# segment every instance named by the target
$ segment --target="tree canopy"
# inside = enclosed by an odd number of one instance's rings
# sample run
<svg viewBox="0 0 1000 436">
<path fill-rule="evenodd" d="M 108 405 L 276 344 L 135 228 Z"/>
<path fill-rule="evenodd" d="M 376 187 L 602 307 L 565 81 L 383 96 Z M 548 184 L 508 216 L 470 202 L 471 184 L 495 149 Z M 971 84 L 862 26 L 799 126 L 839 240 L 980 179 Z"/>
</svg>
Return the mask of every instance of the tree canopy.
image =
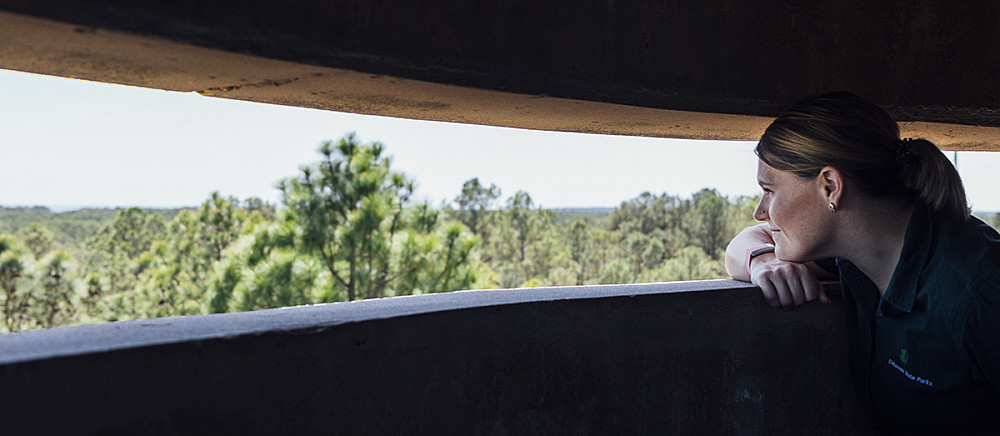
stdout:
<svg viewBox="0 0 1000 436">
<path fill-rule="evenodd" d="M 463 184 L 453 202 L 440 208 L 411 201 L 415 181 L 392 169 L 392 161 L 382 143 L 360 143 L 353 134 L 320 145 L 318 162 L 301 167 L 297 175 L 278 182 L 282 200 L 279 206 L 254 198 L 243 201 L 213 193 L 198 208 L 158 211 L 133 208 L 106 211 L 88 210 L 56 214 L 42 208 L 0 208 L 0 305 L 4 331 L 140 318 L 236 311 L 456 290 L 691 280 L 725 277 L 721 259 L 727 242 L 741 229 L 751 224 L 756 197 L 727 198 L 714 189 L 703 189 L 687 198 L 646 192 L 606 210 L 551 210 L 538 207 L 528 192 L 519 191 L 502 200 L 499 187 L 472 177 Z M 1000 215 L 983 217 L 996 227 Z"/>
</svg>

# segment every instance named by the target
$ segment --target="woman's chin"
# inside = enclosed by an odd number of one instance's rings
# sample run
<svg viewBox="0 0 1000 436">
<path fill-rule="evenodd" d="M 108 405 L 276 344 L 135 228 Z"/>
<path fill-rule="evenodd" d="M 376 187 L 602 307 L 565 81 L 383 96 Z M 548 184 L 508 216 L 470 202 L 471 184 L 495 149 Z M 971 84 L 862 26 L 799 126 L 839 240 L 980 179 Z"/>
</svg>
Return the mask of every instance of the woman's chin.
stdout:
<svg viewBox="0 0 1000 436">
<path fill-rule="evenodd" d="M 788 262 L 804 262 L 810 259 L 803 259 L 801 253 L 797 253 L 792 250 L 783 249 L 780 245 L 776 245 L 775 250 L 775 256 L 780 260 Z"/>
</svg>

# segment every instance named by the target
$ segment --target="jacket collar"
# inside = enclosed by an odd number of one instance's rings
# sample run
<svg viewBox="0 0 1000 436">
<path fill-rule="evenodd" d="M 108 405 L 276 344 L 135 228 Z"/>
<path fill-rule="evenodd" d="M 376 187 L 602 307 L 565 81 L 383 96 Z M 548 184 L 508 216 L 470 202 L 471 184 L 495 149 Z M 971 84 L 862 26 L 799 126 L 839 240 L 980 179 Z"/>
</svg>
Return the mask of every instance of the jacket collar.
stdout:
<svg viewBox="0 0 1000 436">
<path fill-rule="evenodd" d="M 899 260 L 894 271 L 893 276 L 882 300 L 899 310 L 908 313 L 912 310 L 916 297 L 919 282 L 930 255 L 934 229 L 929 208 L 920 201 L 917 201 L 912 212 L 905 236 L 904 243 Z"/>
</svg>

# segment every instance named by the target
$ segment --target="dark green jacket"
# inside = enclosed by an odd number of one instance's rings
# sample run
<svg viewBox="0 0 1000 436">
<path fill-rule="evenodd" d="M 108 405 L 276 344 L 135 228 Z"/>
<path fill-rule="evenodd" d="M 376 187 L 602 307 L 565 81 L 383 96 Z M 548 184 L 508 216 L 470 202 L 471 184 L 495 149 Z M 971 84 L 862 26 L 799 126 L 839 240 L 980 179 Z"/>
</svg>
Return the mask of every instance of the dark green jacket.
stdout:
<svg viewBox="0 0 1000 436">
<path fill-rule="evenodd" d="M 851 263 L 841 259 L 837 260 L 847 311 L 851 355 L 850 366 L 857 394 L 876 432 L 891 434 L 1000 434 L 1000 237 L 994 229 L 974 218 L 967 222 L 949 221 L 936 216 L 925 205 L 917 204 L 910 220 L 901 257 L 885 294 L 881 298 L 873 282 Z"/>
</svg>

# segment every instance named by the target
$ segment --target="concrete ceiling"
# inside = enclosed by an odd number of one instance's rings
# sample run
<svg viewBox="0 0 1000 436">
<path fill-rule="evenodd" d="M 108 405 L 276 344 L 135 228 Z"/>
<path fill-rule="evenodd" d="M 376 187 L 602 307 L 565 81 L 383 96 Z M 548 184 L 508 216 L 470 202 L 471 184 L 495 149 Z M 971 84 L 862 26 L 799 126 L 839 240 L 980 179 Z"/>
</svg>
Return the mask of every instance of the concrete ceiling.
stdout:
<svg viewBox="0 0 1000 436">
<path fill-rule="evenodd" d="M 778 109 L 793 101 L 782 93 L 808 95 L 797 90 L 777 92 L 733 91 L 721 97 L 682 85 L 676 93 L 665 87 L 651 88 L 636 79 L 618 81 L 599 75 L 567 77 L 546 73 L 543 65 L 516 65 L 491 73 L 482 61 L 466 61 L 466 69 L 453 67 L 463 62 L 461 58 L 418 57 L 407 60 L 383 50 L 355 44 L 352 51 L 321 42 L 289 37 L 286 33 L 236 32 L 231 21 L 219 26 L 227 29 L 223 37 L 211 32 L 205 23 L 190 19 L 213 13 L 187 5 L 187 19 L 146 9 L 115 9 L 114 2 L 84 10 L 55 1 L 32 3 L 0 0 L 0 11 L 0 68 L 59 76 L 275 104 L 416 119 L 547 130 L 641 136 L 707 139 L 756 140 Z M 979 94 L 946 93 L 888 94 L 878 98 L 901 122 L 903 136 L 928 138 L 945 149 L 1000 151 L 1000 112 L 996 86 Z M 985 52 L 982 62 L 965 67 L 989 69 L 986 79 L 1000 75 L 997 50 Z M 855 89 L 850 80 L 839 89 Z M 294 46 L 287 55 L 275 54 Z"/>
</svg>

